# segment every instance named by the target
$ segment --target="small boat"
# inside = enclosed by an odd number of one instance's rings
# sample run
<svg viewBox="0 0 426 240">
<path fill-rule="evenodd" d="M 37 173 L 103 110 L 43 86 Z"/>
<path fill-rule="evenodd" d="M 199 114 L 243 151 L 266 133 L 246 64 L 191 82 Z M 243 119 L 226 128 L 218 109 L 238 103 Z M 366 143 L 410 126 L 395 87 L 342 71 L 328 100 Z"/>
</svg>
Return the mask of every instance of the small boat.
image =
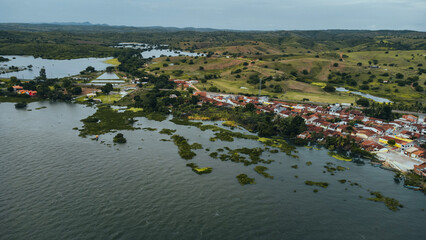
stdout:
<svg viewBox="0 0 426 240">
<path fill-rule="evenodd" d="M 404 185 L 404 187 L 408 188 L 409 189 L 415 190 L 419 190 L 422 188 L 417 186 Z"/>
</svg>

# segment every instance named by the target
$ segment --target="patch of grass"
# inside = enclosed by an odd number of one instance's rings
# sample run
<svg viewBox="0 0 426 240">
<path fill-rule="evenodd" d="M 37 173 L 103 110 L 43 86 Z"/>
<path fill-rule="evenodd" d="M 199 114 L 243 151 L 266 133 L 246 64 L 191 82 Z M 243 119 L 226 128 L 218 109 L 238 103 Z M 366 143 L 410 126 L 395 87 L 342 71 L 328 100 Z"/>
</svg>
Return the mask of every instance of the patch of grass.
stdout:
<svg viewBox="0 0 426 240">
<path fill-rule="evenodd" d="M 112 104 L 120 100 L 121 99 L 121 95 L 117 94 L 113 94 L 115 95 L 100 95 L 96 97 L 96 99 L 100 99 L 102 103 L 108 104 Z"/>
<path fill-rule="evenodd" d="M 120 63 L 117 58 L 114 58 L 106 60 L 103 62 L 109 64 L 116 66 L 120 65 Z"/>
</svg>

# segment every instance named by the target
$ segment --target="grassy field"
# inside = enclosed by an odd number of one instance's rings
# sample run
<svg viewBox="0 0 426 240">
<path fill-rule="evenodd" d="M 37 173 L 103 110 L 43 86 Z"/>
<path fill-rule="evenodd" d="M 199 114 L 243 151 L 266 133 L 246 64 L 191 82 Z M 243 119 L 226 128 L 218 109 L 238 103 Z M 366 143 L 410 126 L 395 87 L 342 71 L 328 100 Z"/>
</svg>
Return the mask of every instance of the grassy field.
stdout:
<svg viewBox="0 0 426 240">
<path fill-rule="evenodd" d="M 116 66 L 120 65 L 120 63 L 117 58 L 111 58 L 113 59 L 105 60 L 104 63 L 110 64 Z"/>
<path fill-rule="evenodd" d="M 117 94 L 113 95 L 101 95 L 96 97 L 96 99 L 99 99 L 103 102 L 101 103 L 111 104 L 120 100 L 121 99 L 121 95 Z"/>
<path fill-rule="evenodd" d="M 278 97 L 284 97 L 291 100 L 301 100 L 301 92 L 312 101 L 329 103 L 340 102 L 354 103 L 355 97 L 348 94 L 338 93 L 326 93 L 322 89 L 327 83 L 338 87 L 344 87 L 353 91 L 360 91 L 399 102 L 411 102 L 418 101 L 426 103 L 424 92 L 417 92 L 409 82 L 403 86 L 397 83 L 413 77 L 419 76 L 418 85 L 425 87 L 426 76 L 418 74 L 418 69 L 426 63 L 425 58 L 426 52 L 421 50 L 401 51 L 369 51 L 355 52 L 333 51 L 318 53 L 304 52 L 300 51 L 290 56 L 286 55 L 277 55 L 277 49 L 273 50 L 264 44 L 255 45 L 229 46 L 205 49 L 222 55 L 214 57 L 184 57 L 158 58 L 149 66 L 149 70 L 157 74 L 166 74 L 175 79 L 195 79 L 204 81 L 197 85 L 202 91 L 216 88 L 222 92 L 231 93 L 258 94 L 259 83 L 254 81 L 250 83 L 250 78 L 254 75 L 267 80 L 261 94 Z M 258 50 L 259 57 L 225 57 L 234 51 L 245 54 L 253 54 L 254 49 Z M 340 78 L 339 74 L 349 74 L 354 83 L 349 84 L 343 80 L 339 83 L 333 82 L 334 78 Z M 402 74 L 403 78 L 396 78 L 398 73 Z M 281 88 L 282 92 L 276 91 L 277 85 Z M 372 64 L 379 68 L 371 68 Z"/>
</svg>

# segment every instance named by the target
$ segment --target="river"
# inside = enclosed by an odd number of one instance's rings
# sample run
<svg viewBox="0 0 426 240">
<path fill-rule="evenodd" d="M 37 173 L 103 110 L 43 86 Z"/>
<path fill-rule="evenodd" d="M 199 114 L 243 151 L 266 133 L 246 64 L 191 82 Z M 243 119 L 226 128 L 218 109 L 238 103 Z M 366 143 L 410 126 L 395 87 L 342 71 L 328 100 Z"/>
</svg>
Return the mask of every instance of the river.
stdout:
<svg viewBox="0 0 426 240">
<path fill-rule="evenodd" d="M 61 103 L 37 102 L 28 105 L 32 111 L 16 110 L 13 103 L 0 103 L 0 239 L 316 239 L 420 239 L 424 237 L 424 229 L 426 201 L 422 193 L 409 190 L 393 182 L 393 173 L 366 164 L 360 165 L 331 158 L 326 151 L 297 147 L 299 159 L 293 158 L 282 153 L 274 154 L 265 152 L 262 157 L 276 161 L 267 166 L 274 179 L 267 179 L 253 171 L 254 167 L 210 158 L 209 153 L 219 148 L 263 147 L 258 141 L 237 139 L 233 142 L 208 141 L 214 134 L 208 130 L 204 132 L 194 127 L 176 125 L 168 120 L 161 122 L 140 118 L 134 126 L 157 128 L 157 131 L 136 130 L 132 131 L 121 131 L 127 139 L 127 143 L 122 145 L 109 145 L 115 133 L 101 135 L 99 141 L 78 137 L 79 132 L 72 128 L 82 126 L 80 120 L 94 113 L 96 109 L 82 105 Z M 195 150 L 197 156 L 191 161 L 181 159 L 173 142 L 159 141 L 170 137 L 157 132 L 163 128 L 176 129 L 176 133 L 188 138 L 190 143 L 199 142 L 205 149 Z M 389 210 L 384 204 L 365 200 L 369 196 L 367 189 L 382 192 L 385 196 L 397 198 L 405 207 L 395 212 Z M 192 161 L 202 167 L 212 167 L 214 172 L 204 175 L 197 175 L 184 165 Z M 322 172 L 327 161 L 351 169 L 332 175 Z M 235 177 L 242 172 L 256 179 L 256 185 L 241 186 Z M 312 192 L 315 187 L 304 185 L 305 180 L 322 181 L 330 183 L 327 189 L 320 188 L 318 193 Z M 359 183 L 362 187 L 338 183 L 339 178 Z M 311 166 L 306 165 L 306 161 L 313 161 Z M 297 169 L 290 167 L 297 164 Z"/>
<path fill-rule="evenodd" d="M 0 75 L 0 78 L 8 78 L 14 76 L 20 79 L 31 80 L 39 76 L 40 68 L 45 68 L 47 78 L 59 78 L 72 76 L 78 74 L 89 66 L 93 67 L 97 70 L 105 70 L 105 68 L 113 65 L 103 62 L 112 58 L 85 58 L 65 60 L 57 60 L 51 59 L 35 58 L 32 56 L 2 56 L 11 60 L 7 62 L 0 62 L 0 74 L 3 69 L 7 69 L 11 66 L 19 67 L 23 71 L 4 73 Z M 32 68 L 28 68 L 29 64 L 33 66 Z"/>
</svg>

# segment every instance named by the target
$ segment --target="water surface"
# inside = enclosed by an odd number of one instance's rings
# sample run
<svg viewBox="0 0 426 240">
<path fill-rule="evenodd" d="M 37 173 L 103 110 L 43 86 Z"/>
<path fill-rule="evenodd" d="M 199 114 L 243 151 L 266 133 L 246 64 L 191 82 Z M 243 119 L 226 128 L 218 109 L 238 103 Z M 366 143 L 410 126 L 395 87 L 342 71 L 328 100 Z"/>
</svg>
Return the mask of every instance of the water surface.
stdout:
<svg viewBox="0 0 426 240">
<path fill-rule="evenodd" d="M 32 56 L 2 56 L 11 60 L 7 62 L 0 62 L 0 73 L 2 72 L 1 68 L 6 68 L 6 69 L 10 66 L 15 66 L 21 69 L 26 68 L 25 70 L 17 72 L 13 72 L 0 74 L 0 77 L 4 77 L 8 78 L 14 76 L 20 79 L 31 80 L 39 76 L 40 69 L 45 67 L 47 78 L 59 78 L 66 77 L 78 74 L 89 66 L 93 67 L 97 70 L 105 70 L 105 68 L 113 65 L 103 62 L 112 58 L 87 58 L 64 60 L 55 60 L 51 59 L 35 58 Z M 28 68 L 29 64 L 30 65 L 34 66 L 30 69 Z"/>
<path fill-rule="evenodd" d="M 393 173 L 367 165 L 361 166 L 329 157 L 327 151 L 299 148 L 299 160 L 281 153 L 277 154 L 266 153 L 261 157 L 277 161 L 267 166 L 274 179 L 267 179 L 254 172 L 254 167 L 210 158 L 208 154 L 218 148 L 264 147 L 259 143 L 249 140 L 236 140 L 232 142 L 209 142 L 214 133 L 187 126 L 178 126 L 169 121 L 157 122 L 138 117 L 137 127 L 157 127 L 157 131 L 136 130 L 132 131 L 121 131 L 128 140 L 124 145 L 109 146 L 115 133 L 101 135 L 98 142 L 78 136 L 78 131 L 71 128 L 83 126 L 79 120 L 94 113 L 95 109 L 81 105 L 42 102 L 29 104 L 30 111 L 16 110 L 11 103 L 0 103 L 0 239 L 316 239 L 420 239 L 425 236 L 423 230 L 426 214 L 421 209 L 426 207 L 425 195 L 409 190 L 393 182 Z M 191 161 L 181 159 L 177 153 L 177 147 L 171 142 L 159 141 L 170 137 L 157 132 L 163 128 L 176 129 L 176 133 L 186 137 L 190 143 L 197 142 L 203 145 L 204 149 L 196 150 L 197 156 Z M 358 196 L 368 197 L 367 189 L 379 191 L 385 195 L 399 200 L 406 207 L 396 212 L 389 211 L 384 204 L 372 202 Z M 322 172 L 327 161 L 351 169 L 332 176 Z M 199 176 L 184 165 L 193 161 L 201 167 L 213 167 L 213 173 Z M 256 179 L 257 185 L 240 186 L 235 177 L 242 172 Z M 314 187 L 304 185 L 305 180 L 330 182 L 328 189 L 319 188 L 319 193 L 313 193 Z M 347 179 L 361 184 L 362 188 L 339 183 L 338 179 Z M 306 165 L 306 161 L 313 161 L 311 166 Z M 48 108 L 36 110 L 40 105 Z M 297 163 L 298 169 L 290 168 Z"/>
</svg>

